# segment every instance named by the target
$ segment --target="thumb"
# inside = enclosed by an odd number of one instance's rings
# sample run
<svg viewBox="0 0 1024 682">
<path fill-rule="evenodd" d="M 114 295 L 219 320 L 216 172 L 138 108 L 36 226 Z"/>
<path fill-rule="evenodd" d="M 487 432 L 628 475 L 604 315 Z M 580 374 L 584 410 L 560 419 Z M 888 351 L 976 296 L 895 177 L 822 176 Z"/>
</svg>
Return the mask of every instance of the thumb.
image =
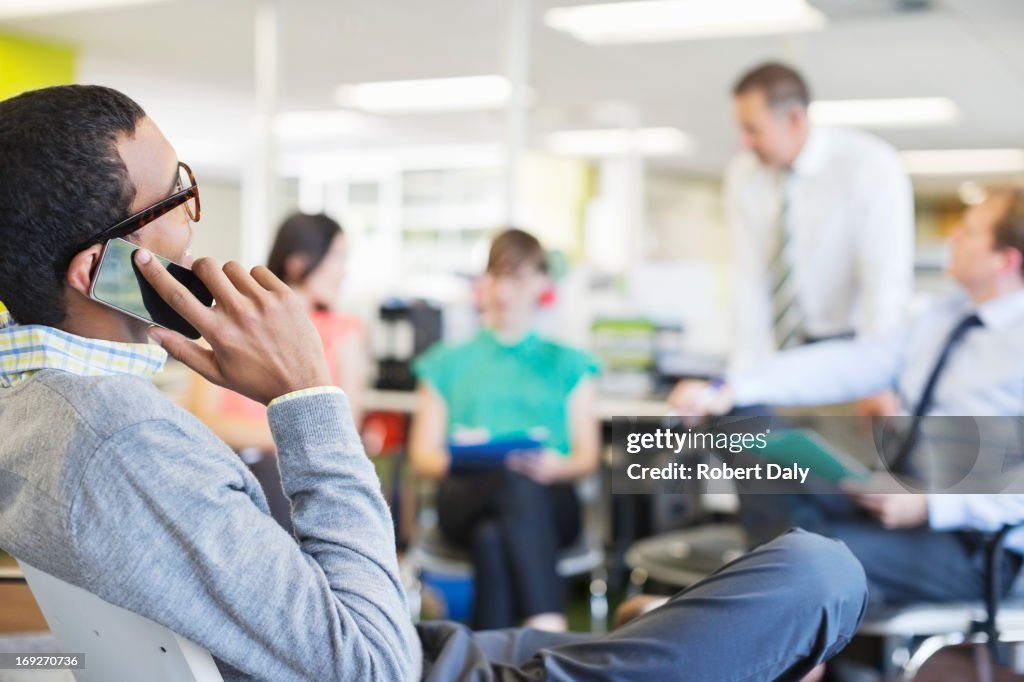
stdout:
<svg viewBox="0 0 1024 682">
<path fill-rule="evenodd" d="M 151 326 L 147 331 L 148 335 L 160 345 L 170 356 L 186 365 L 208 380 L 219 385 L 223 382 L 213 352 L 204 348 L 175 331 L 155 326 Z"/>
<path fill-rule="evenodd" d="M 506 468 L 514 471 L 523 472 L 525 464 L 522 457 L 515 453 L 510 453 L 505 459 L 504 461 Z"/>
</svg>

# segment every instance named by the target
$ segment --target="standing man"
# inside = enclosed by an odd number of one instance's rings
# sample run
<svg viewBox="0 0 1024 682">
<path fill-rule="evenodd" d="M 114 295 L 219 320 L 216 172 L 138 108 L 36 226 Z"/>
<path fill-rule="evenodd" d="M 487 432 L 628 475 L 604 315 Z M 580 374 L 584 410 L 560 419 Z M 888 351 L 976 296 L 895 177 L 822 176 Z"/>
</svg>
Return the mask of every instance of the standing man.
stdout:
<svg viewBox="0 0 1024 682">
<path fill-rule="evenodd" d="M 726 173 L 724 195 L 735 255 L 734 342 L 730 364 L 733 371 L 756 365 L 775 351 L 828 338 L 870 335 L 891 329 L 905 313 L 912 289 L 914 232 L 911 184 L 894 150 L 883 141 L 860 131 L 812 126 L 808 116 L 809 91 L 801 75 L 780 63 L 766 63 L 746 73 L 734 87 L 734 109 L 744 149 L 731 163 Z"/>
</svg>

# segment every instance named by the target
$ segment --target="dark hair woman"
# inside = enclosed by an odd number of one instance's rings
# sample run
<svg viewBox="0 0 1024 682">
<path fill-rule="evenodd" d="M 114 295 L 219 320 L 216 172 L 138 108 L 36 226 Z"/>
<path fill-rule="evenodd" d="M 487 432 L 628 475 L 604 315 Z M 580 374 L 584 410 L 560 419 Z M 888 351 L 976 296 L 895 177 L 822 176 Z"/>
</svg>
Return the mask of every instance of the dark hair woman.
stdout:
<svg viewBox="0 0 1024 682">
<path fill-rule="evenodd" d="M 359 319 L 334 311 L 345 272 L 346 244 L 341 225 L 325 215 L 311 215 L 298 213 L 287 218 L 279 229 L 268 259 L 268 268 L 288 285 L 306 302 L 313 321 L 320 334 L 335 383 L 345 391 L 358 425 L 361 414 L 361 397 L 366 384 L 368 361 L 363 326 Z M 263 485 L 274 516 L 283 526 L 290 529 L 290 506 L 281 488 L 265 407 L 240 395 L 209 384 L 196 375 L 189 392 L 187 406 L 221 438 L 242 455 Z"/>
</svg>

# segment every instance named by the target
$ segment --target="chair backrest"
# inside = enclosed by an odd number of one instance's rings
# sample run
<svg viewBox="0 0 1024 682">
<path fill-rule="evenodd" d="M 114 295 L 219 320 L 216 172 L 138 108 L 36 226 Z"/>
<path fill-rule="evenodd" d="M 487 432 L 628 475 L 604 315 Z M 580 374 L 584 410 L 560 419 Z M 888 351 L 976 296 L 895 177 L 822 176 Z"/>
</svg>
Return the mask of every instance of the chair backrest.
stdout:
<svg viewBox="0 0 1024 682">
<path fill-rule="evenodd" d="M 179 636 L 162 626 L 139 615 L 109 603 L 92 594 L 19 561 L 29 586 L 62 652 L 85 654 L 85 668 L 73 671 L 78 682 L 109 682 L 145 680 L 155 682 L 219 682 L 223 679 L 210 653 L 194 643 Z"/>
</svg>

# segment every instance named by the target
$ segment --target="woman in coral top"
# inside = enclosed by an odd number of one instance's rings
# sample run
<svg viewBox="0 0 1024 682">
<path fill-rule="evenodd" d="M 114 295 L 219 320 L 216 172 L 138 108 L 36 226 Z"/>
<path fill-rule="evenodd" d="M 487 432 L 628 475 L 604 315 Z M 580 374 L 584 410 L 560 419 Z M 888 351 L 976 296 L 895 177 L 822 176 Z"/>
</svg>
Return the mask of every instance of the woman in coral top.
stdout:
<svg viewBox="0 0 1024 682">
<path fill-rule="evenodd" d="M 346 243 L 340 224 L 325 215 L 294 214 L 283 222 L 279 229 L 266 266 L 306 301 L 312 319 L 321 337 L 331 373 L 336 383 L 347 394 L 357 425 L 361 414 L 361 399 L 366 382 L 368 364 L 363 326 L 357 318 L 333 311 L 345 272 Z M 264 487 L 274 518 L 290 530 L 290 506 L 282 491 L 274 453 L 274 444 L 268 425 L 265 406 L 233 392 L 210 384 L 197 375 L 193 375 L 185 405 L 244 458 Z"/>
</svg>

